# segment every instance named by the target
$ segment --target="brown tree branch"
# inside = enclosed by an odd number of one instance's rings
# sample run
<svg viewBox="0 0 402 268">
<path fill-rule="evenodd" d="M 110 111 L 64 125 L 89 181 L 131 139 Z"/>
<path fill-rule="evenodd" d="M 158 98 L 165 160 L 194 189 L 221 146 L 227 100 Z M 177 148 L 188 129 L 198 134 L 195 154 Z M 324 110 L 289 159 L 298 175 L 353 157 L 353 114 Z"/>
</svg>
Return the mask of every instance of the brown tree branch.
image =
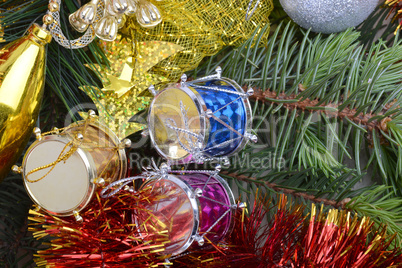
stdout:
<svg viewBox="0 0 402 268">
<path fill-rule="evenodd" d="M 242 181 L 250 182 L 251 181 L 257 184 L 262 184 L 269 188 L 270 188 L 278 192 L 282 192 L 286 194 L 289 194 L 296 197 L 300 197 L 306 200 L 309 200 L 315 203 L 322 203 L 327 206 L 332 206 L 332 207 L 344 210 L 346 209 L 346 204 L 351 200 L 350 198 L 346 198 L 339 202 L 336 201 L 323 198 L 316 198 L 315 196 L 302 192 L 298 192 L 295 190 L 284 188 L 281 187 L 274 183 L 264 182 L 255 178 L 237 174 L 238 173 L 231 173 L 224 171 L 221 172 L 221 173 L 236 179 Z"/>
<path fill-rule="evenodd" d="M 363 128 L 368 130 L 367 138 L 372 145 L 372 140 L 371 133 L 373 129 L 380 130 L 388 133 L 387 123 L 392 120 L 389 116 L 385 117 L 380 121 L 375 119 L 370 121 L 371 118 L 375 116 L 384 115 L 391 107 L 394 103 L 390 103 L 384 107 L 383 111 L 377 114 L 367 113 L 366 115 L 362 112 L 355 116 L 357 110 L 346 107 L 339 112 L 338 108 L 342 103 L 333 104 L 333 103 L 317 105 L 320 100 L 312 100 L 308 99 L 300 100 L 296 94 L 287 95 L 284 93 L 278 93 L 268 90 L 254 89 L 254 94 L 249 98 L 252 99 L 261 101 L 265 103 L 281 104 L 286 108 L 290 110 L 295 110 L 302 111 L 306 110 L 313 113 L 324 113 L 329 117 L 335 117 L 341 119 L 347 118 Z M 383 136 L 381 139 L 381 143 L 387 143 Z M 275 100 L 281 101 L 286 100 L 290 101 L 285 103 L 281 102 L 276 102 Z M 304 89 L 299 87 L 302 92 Z M 295 102 L 291 102 L 292 99 Z M 334 109 L 327 109 L 332 108 Z"/>
</svg>

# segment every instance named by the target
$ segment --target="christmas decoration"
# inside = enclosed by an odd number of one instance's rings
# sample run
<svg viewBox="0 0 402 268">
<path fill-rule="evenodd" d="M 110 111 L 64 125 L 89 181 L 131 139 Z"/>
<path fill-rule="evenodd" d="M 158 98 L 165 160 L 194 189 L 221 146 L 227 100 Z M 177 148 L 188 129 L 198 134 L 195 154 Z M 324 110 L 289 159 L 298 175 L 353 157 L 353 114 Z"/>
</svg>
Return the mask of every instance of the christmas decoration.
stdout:
<svg viewBox="0 0 402 268">
<path fill-rule="evenodd" d="M 230 234 L 232 226 L 232 215 L 235 211 L 237 207 L 234 201 L 233 195 L 228 185 L 223 179 L 216 175 L 210 175 L 199 173 L 173 176 L 171 175 L 166 178 L 155 178 L 147 182 L 144 186 L 152 186 L 157 193 L 165 198 L 156 203 L 149 203 L 145 205 L 150 212 L 142 214 L 143 225 L 145 230 L 167 230 L 170 243 L 165 244 L 165 251 L 162 253 L 167 255 L 171 254 L 176 255 L 183 252 L 196 241 L 199 246 L 203 246 L 205 240 L 212 241 L 220 241 L 225 235 Z M 149 218 L 150 213 L 157 218 Z M 164 225 L 161 228 L 161 221 Z"/>
<path fill-rule="evenodd" d="M 136 180 L 146 180 L 141 187 L 143 189 L 152 188 L 152 195 L 159 198 L 144 204 L 145 210 L 138 212 L 138 228 L 148 233 L 154 233 L 157 240 L 167 239 L 162 254 L 167 256 L 180 254 L 191 246 L 196 248 L 195 240 L 200 247 L 204 245 L 205 240 L 218 242 L 233 229 L 233 222 L 232 218 L 237 208 L 245 208 L 244 204 L 237 205 L 229 185 L 218 174 L 221 168 L 218 164 L 214 171 L 202 170 L 171 170 L 169 165 L 162 163 L 160 169 L 153 164 L 153 170 L 148 170 L 138 176 L 127 178 L 111 183 L 101 191 L 101 198 L 109 198 Z M 181 175 L 172 175 L 178 173 Z"/>
<path fill-rule="evenodd" d="M 388 246 L 393 242 L 395 236 L 387 236 L 385 228 L 375 228 L 369 218 L 360 219 L 347 212 L 332 209 L 325 214 L 322 209 L 317 213 L 315 205 L 312 205 L 311 215 L 306 219 L 302 214 L 302 206 L 298 205 L 292 207 L 287 203 L 287 199 L 282 196 L 277 205 L 273 207 L 271 203 L 258 201 L 254 203 L 253 210 L 249 216 L 239 213 L 237 214 L 235 228 L 231 235 L 222 243 L 183 255 L 176 258 L 171 258 L 175 267 L 247 267 L 381 267 L 399 267 L 402 260 L 401 249 L 388 250 Z M 268 211 L 275 211 L 275 215 L 268 220 L 268 224 L 263 223 Z"/>
<path fill-rule="evenodd" d="M 235 197 L 243 201 L 257 200 L 255 190 L 274 199 L 273 203 L 264 203 L 249 214 L 236 214 L 234 232 L 211 244 L 206 238 L 202 249 L 195 243 L 184 252 L 164 260 L 164 246 L 171 241 L 154 241 L 155 236 L 165 239 L 160 233 L 153 235 L 138 227 L 138 216 L 151 215 L 143 206 L 167 197 L 144 195 L 128 187 L 112 197 L 101 199 L 96 192 L 87 207 L 80 211 L 83 221 L 80 225 L 73 216 L 59 218 L 44 212 L 32 211 L 31 218 L 36 221 L 31 230 L 39 240 L 35 242 L 26 227 L 28 210 L 31 205 L 20 176 L 10 175 L 0 185 L 0 267 L 33 267 L 33 258 L 39 257 L 36 266 L 75 267 L 145 267 L 149 266 L 200 267 L 268 267 L 272 266 L 315 267 L 400 267 L 402 232 L 402 193 L 400 185 L 402 150 L 401 84 L 402 50 L 398 35 L 392 35 L 399 22 L 384 20 L 390 10 L 379 8 L 355 30 L 349 29 L 339 34 L 323 35 L 311 33 L 288 21 L 278 2 L 274 1 L 277 8 L 269 16 L 273 32 L 268 36 L 266 27 L 256 30 L 248 40 L 222 50 L 188 73 L 189 81 L 211 74 L 217 66 L 222 66 L 222 75 L 238 82 L 245 92 L 252 85 L 255 94 L 249 98 L 253 116 L 253 129 L 259 140 L 258 144 L 246 147 L 228 158 L 231 165 L 218 174 L 227 181 Z M 99 86 L 97 72 L 85 67 L 93 63 L 102 64 L 106 61 L 98 42 L 93 42 L 84 50 L 71 50 L 88 43 L 95 34 L 93 26 L 89 26 L 83 38 L 76 42 L 62 38 L 65 49 L 52 42 L 48 48 L 46 87 L 39 122 L 44 131 L 61 122 L 70 122 L 76 111 L 89 108 L 87 96 L 77 88 L 84 86 Z M 198 14 L 198 10 L 183 13 L 184 5 L 195 1 L 182 1 L 175 20 L 161 23 L 151 30 L 140 27 L 134 18 L 128 20 L 139 28 L 138 36 L 144 31 L 150 33 L 157 29 L 168 29 L 165 42 L 188 42 L 179 55 L 189 57 L 181 63 L 193 64 L 192 58 L 202 53 L 204 37 L 218 38 L 218 43 L 206 43 L 215 49 L 222 47 L 225 34 L 205 30 L 210 17 L 218 19 L 217 23 L 229 22 L 233 28 L 256 18 L 266 1 L 247 0 L 242 7 L 243 16 L 238 18 L 224 14 L 231 9 L 227 6 L 216 15 L 208 7 L 225 1 L 196 2 L 205 12 L 201 20 L 185 27 Z M 5 0 L 1 2 L 1 19 L 6 42 L 20 38 L 31 22 L 43 15 L 48 5 L 45 0 Z M 278 191 L 297 197 L 296 204 L 308 202 L 323 203 L 325 212 L 309 214 L 309 209 L 295 205 L 283 207 L 276 211 Z M 146 73 L 178 78 L 182 73 L 173 60 L 177 54 L 149 69 Z M 79 1 L 66 0 L 62 2 L 58 21 L 65 21 Z M 151 158 L 146 147 L 141 149 L 141 158 L 133 157 L 131 163 L 147 163 Z M 167 15 L 162 5 L 175 4 L 177 0 L 153 1 L 165 19 Z M 143 110 L 131 120 L 141 124 L 147 112 Z M 193 35 L 169 29 L 185 29 L 196 27 Z M 131 37 L 135 33 L 127 23 L 123 35 Z M 139 50 L 137 44 L 131 48 L 134 59 Z M 342 209 L 338 214 L 328 211 L 332 206 Z M 165 86 L 156 85 L 154 90 L 158 91 Z M 243 0 L 230 2 L 235 6 Z M 60 38 L 55 30 L 53 39 Z M 133 40 L 139 44 L 144 39 Z M 132 154 L 137 148 L 130 147 Z M 7 10 L 13 4 L 15 9 Z"/>
<path fill-rule="evenodd" d="M 25 148 L 34 127 L 37 119 L 42 98 L 45 78 L 46 58 L 46 54 L 45 45 L 51 41 L 51 35 L 45 30 L 35 23 L 30 29 L 27 35 L 3 47 L 1 51 L 0 62 L 1 83 L 0 90 L 0 182 L 9 172 L 11 167 L 17 160 Z"/>
<path fill-rule="evenodd" d="M 289 16 L 299 25 L 304 28 L 309 29 L 314 32 L 326 33 L 326 34 L 344 31 L 345 30 L 350 27 L 355 27 L 364 21 L 373 11 L 378 4 L 378 0 L 328 0 L 324 1 L 320 0 L 280 0 L 281 5 Z"/>
<path fill-rule="evenodd" d="M 97 192 L 96 197 L 92 200 L 87 208 L 82 211 L 83 223 L 77 223 L 73 217 L 60 218 L 40 212 L 34 209 L 30 211 L 30 229 L 36 239 L 45 239 L 49 236 L 53 238 L 50 244 L 44 243 L 44 249 L 37 252 L 35 260 L 37 267 L 142 267 L 153 267 L 162 266 L 167 263 L 164 259 L 160 259 L 158 253 L 164 250 L 163 246 L 166 241 L 159 236 L 157 241 L 155 238 L 156 232 L 151 233 L 139 232 L 138 227 L 135 223 L 138 218 L 138 212 L 146 209 L 142 206 L 154 200 L 151 189 L 147 188 L 137 194 L 127 191 L 123 191 L 116 195 L 107 199 L 100 198 Z"/>
<path fill-rule="evenodd" d="M 148 88 L 150 84 L 158 84 L 167 80 L 164 77 L 147 72 L 160 61 L 176 53 L 182 49 L 180 46 L 171 43 L 151 41 L 147 42 L 142 42 L 138 44 L 138 53 L 136 57 L 132 56 L 131 46 L 130 42 L 120 37 L 115 42 L 105 43 L 101 43 L 110 62 L 111 67 L 110 69 L 105 66 L 94 65 L 95 69 L 102 75 L 104 85 L 103 89 L 93 88 L 83 88 L 87 92 L 94 92 L 91 97 L 98 109 L 100 120 L 111 129 L 121 139 L 142 128 L 145 121 L 141 124 L 128 122 L 129 119 L 138 112 L 146 108 L 151 100 L 151 98 L 146 96 L 137 96 L 142 92 Z"/>
<path fill-rule="evenodd" d="M 223 46 L 228 45 L 238 46 L 244 41 L 251 37 L 256 32 L 260 32 L 263 27 L 269 27 L 269 21 L 268 17 L 272 10 L 273 4 L 271 0 L 257 1 L 254 6 L 249 8 L 249 0 L 234 1 L 226 0 L 213 1 L 209 0 L 172 0 L 158 2 L 158 6 L 163 14 L 163 22 L 152 29 L 145 28 L 140 25 L 133 19 L 128 19 L 126 25 L 121 31 L 130 36 L 133 40 L 144 41 L 150 40 L 171 42 L 183 46 L 183 50 L 167 60 L 162 61 L 153 68 L 152 72 L 162 75 L 168 78 L 170 82 L 176 82 L 184 72 L 196 68 L 201 60 L 206 56 L 212 55 L 221 50 Z M 266 41 L 268 35 L 268 31 L 262 36 L 262 42 Z"/>
<path fill-rule="evenodd" d="M 248 99 L 254 92 L 251 88 L 245 93 L 235 81 L 221 77 L 221 70 L 219 66 L 215 75 L 205 77 L 186 83 L 186 75 L 182 76 L 181 83 L 169 85 L 164 89 L 157 93 L 153 90 L 155 97 L 150 106 L 148 121 L 149 133 L 154 146 L 163 157 L 172 161 L 185 162 L 194 161 L 200 163 L 216 157 L 222 157 L 234 154 L 243 148 L 248 140 L 257 141 L 257 137 L 251 134 L 251 108 Z"/>
<path fill-rule="evenodd" d="M 64 34 L 61 28 L 60 17 L 60 12 L 59 8 L 61 4 L 61 0 L 49 0 L 48 11 L 44 18 L 45 18 L 47 25 L 49 25 L 49 29 L 55 41 L 62 46 L 69 49 L 76 49 L 84 47 L 91 43 L 96 36 L 92 28 L 84 29 L 85 33 L 80 37 L 73 40 L 69 40 Z M 94 18 L 98 19 L 102 16 L 103 12 L 102 8 L 100 6 L 96 9 L 91 11 Z"/>
<path fill-rule="evenodd" d="M 13 170 L 23 174 L 25 187 L 28 193 L 34 202 L 49 213 L 58 216 L 69 216 L 74 215 L 78 221 L 83 221 L 78 213 L 89 203 L 94 193 L 96 186 L 100 186 L 122 178 L 126 175 L 127 163 L 124 146 L 130 146 L 130 140 L 125 140 L 122 144 L 113 132 L 101 124 L 91 111 L 87 119 L 73 124 L 63 129 L 56 129 L 48 133 L 41 134 L 40 129 L 36 128 L 35 132 L 37 139 L 28 149 L 21 168 L 14 165 Z"/>
<path fill-rule="evenodd" d="M 117 31 L 123 26 L 126 21 L 126 16 L 135 16 L 137 21 L 140 26 L 149 28 L 155 26 L 161 22 L 162 18 L 159 10 L 155 5 L 146 0 L 106 0 L 102 1 L 96 0 L 91 0 L 90 2 L 82 6 L 75 12 L 69 16 L 70 24 L 79 32 L 85 32 L 90 27 L 94 27 L 96 36 L 105 41 L 114 41 L 117 36 Z M 97 16 L 97 10 L 101 10 L 102 15 Z"/>
</svg>

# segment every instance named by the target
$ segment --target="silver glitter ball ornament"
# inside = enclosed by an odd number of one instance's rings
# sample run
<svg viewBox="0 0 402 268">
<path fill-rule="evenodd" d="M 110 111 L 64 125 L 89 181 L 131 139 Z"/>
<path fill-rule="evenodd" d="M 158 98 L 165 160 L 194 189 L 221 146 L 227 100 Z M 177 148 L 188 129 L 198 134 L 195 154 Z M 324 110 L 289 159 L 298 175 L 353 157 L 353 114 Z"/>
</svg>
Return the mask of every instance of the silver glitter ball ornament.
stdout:
<svg viewBox="0 0 402 268">
<path fill-rule="evenodd" d="M 329 34 L 346 30 L 347 28 L 356 26 L 363 22 L 373 11 L 379 3 L 379 0 L 279 0 L 286 13 L 300 26 L 307 29 L 311 28 L 311 31 Z"/>
</svg>

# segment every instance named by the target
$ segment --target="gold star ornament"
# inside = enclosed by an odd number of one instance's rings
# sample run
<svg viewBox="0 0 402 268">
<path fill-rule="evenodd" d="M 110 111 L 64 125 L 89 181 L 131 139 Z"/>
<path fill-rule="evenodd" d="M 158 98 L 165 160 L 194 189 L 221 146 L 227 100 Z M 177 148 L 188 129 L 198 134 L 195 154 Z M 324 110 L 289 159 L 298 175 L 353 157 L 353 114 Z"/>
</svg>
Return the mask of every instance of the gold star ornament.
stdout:
<svg viewBox="0 0 402 268">
<path fill-rule="evenodd" d="M 147 90 L 150 85 L 159 85 L 168 82 L 164 76 L 151 73 L 151 70 L 154 65 L 182 50 L 181 46 L 169 42 L 153 41 L 142 42 L 135 44 L 135 53 L 133 53 L 132 43 L 126 39 L 119 37 L 113 42 L 100 42 L 111 66 L 99 65 L 88 66 L 101 75 L 103 86 L 102 90 L 96 87 L 88 86 L 81 88 L 91 97 L 97 108 L 101 122 L 110 128 L 121 139 L 135 132 L 144 128 L 146 121 L 133 123 L 127 121 L 139 112 L 147 108 L 151 100 L 151 97 L 145 96 L 139 96 L 140 93 Z M 86 113 L 79 113 L 84 117 Z"/>
</svg>

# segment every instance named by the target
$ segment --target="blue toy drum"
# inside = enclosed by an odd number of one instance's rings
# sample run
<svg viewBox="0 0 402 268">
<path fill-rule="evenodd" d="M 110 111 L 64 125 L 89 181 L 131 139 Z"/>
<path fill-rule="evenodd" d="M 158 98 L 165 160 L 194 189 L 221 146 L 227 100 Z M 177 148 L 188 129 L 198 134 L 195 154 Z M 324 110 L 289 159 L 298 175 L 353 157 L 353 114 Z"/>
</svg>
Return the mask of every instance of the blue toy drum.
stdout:
<svg viewBox="0 0 402 268">
<path fill-rule="evenodd" d="M 193 161 L 200 162 L 215 158 L 230 156 L 242 149 L 249 139 L 256 140 L 255 136 L 251 134 L 252 113 L 248 97 L 253 93 L 251 88 L 246 94 L 241 87 L 234 81 L 227 78 L 220 77 L 219 69 L 216 74 L 186 83 L 186 75 L 182 76 L 182 83 L 170 84 L 158 93 L 154 92 L 155 96 L 150 106 L 148 121 L 150 138 L 160 155 L 169 160 L 180 163 Z"/>
</svg>

